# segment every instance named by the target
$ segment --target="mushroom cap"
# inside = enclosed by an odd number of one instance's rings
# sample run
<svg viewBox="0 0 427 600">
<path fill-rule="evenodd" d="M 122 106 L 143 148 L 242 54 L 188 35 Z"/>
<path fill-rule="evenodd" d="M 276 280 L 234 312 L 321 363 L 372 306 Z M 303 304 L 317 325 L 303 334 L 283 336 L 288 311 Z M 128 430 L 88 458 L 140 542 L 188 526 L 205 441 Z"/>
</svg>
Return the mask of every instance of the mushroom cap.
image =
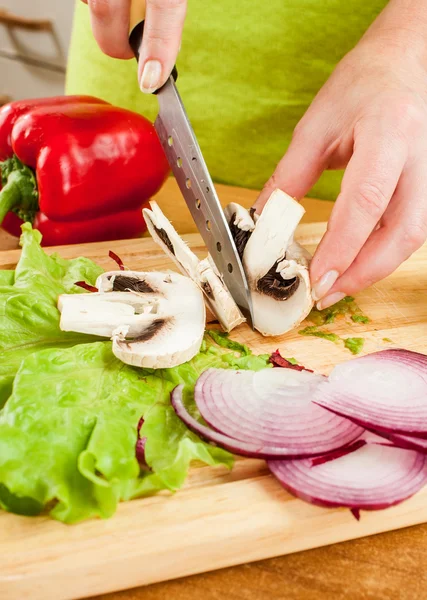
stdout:
<svg viewBox="0 0 427 600">
<path fill-rule="evenodd" d="M 134 366 L 149 368 L 170 368 L 181 364 L 193 358 L 199 352 L 203 339 L 206 317 L 203 296 L 199 288 L 188 278 L 176 273 L 113 271 L 101 275 L 96 282 L 100 292 L 96 294 L 63 295 L 59 298 L 58 307 L 61 312 L 61 329 L 110 337 L 113 341 L 113 352 L 121 361 Z M 127 276 L 131 283 L 129 291 L 113 291 L 117 278 Z M 138 283 L 143 291 L 134 291 Z"/>
</svg>

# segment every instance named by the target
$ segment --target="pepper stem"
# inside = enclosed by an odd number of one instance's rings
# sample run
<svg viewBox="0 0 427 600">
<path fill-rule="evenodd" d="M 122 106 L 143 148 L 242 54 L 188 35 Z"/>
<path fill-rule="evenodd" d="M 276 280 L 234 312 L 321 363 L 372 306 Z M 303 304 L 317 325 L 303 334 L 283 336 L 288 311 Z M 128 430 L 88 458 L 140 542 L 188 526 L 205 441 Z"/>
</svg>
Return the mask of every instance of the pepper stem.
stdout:
<svg viewBox="0 0 427 600">
<path fill-rule="evenodd" d="M 3 187 L 0 192 L 0 224 L 2 223 L 7 213 L 11 211 L 15 212 L 23 221 L 32 221 L 38 209 L 38 193 L 34 174 L 31 169 L 26 166 L 15 156 L 1 163 L 1 171 Z"/>
</svg>

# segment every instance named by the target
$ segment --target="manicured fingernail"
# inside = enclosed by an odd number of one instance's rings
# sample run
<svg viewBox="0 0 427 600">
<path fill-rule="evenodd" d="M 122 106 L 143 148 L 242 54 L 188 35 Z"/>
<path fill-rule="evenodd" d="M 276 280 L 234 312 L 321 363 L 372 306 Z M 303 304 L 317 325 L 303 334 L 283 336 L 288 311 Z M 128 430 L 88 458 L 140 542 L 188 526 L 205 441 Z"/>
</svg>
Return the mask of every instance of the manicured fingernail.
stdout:
<svg viewBox="0 0 427 600">
<path fill-rule="evenodd" d="M 334 293 L 326 296 L 317 302 L 317 306 L 316 304 L 318 310 L 322 310 L 327 308 L 335 304 L 344 298 L 346 295 L 345 293 L 337 292 Z"/>
<path fill-rule="evenodd" d="M 142 74 L 140 80 L 140 87 L 143 92 L 148 93 L 153 93 L 157 89 L 159 85 L 162 72 L 162 66 L 160 62 L 156 60 L 150 60 L 145 63 Z"/>
<path fill-rule="evenodd" d="M 336 281 L 339 275 L 338 271 L 332 270 L 323 275 L 313 286 L 312 292 L 312 296 L 315 301 L 319 300 L 327 294 Z"/>
</svg>

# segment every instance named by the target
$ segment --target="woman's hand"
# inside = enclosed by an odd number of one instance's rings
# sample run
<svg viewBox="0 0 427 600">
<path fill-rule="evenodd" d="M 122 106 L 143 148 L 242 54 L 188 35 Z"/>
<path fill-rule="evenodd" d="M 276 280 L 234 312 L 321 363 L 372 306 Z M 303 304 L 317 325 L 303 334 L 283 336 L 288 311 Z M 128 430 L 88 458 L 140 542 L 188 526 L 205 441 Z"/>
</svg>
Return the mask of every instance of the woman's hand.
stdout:
<svg viewBox="0 0 427 600">
<path fill-rule="evenodd" d="M 346 168 L 340 193 L 337 199 L 325 234 L 311 264 L 313 295 L 320 308 L 326 308 L 346 295 L 352 295 L 390 274 L 427 239 L 427 12 L 425 2 L 413 0 L 391 0 L 389 7 L 400 8 L 399 25 L 392 27 L 389 13 L 385 12 L 354 49 L 344 58 L 321 90 L 296 128 L 289 149 L 258 199 L 256 206 L 259 211 L 273 189 L 279 187 L 294 197 L 302 198 L 318 179 L 324 170 Z M 420 8 L 419 22 L 425 15 L 424 35 L 418 33 L 416 25 L 408 24 L 407 14 L 402 6 Z"/>
<path fill-rule="evenodd" d="M 146 0 L 146 15 L 143 40 L 140 52 L 139 67 L 139 79 L 141 90 L 147 93 L 151 93 L 163 85 L 173 69 L 179 49 L 186 12 L 187 0 Z M 106 54 L 115 58 L 128 59 L 134 56 L 129 44 L 129 26 L 130 0 L 81 0 L 89 6 L 91 23 L 94 36 L 101 50 Z"/>
</svg>

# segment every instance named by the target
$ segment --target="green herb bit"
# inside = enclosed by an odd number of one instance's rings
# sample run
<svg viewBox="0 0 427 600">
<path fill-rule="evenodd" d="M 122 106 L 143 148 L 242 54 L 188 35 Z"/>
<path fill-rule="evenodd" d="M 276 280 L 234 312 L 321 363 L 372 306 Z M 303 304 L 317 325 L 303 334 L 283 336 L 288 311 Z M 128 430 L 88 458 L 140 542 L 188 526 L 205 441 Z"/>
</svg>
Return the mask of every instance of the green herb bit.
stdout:
<svg viewBox="0 0 427 600">
<path fill-rule="evenodd" d="M 328 332 L 324 330 L 320 330 L 317 326 L 309 326 L 299 331 L 299 334 L 309 336 L 320 337 L 318 338 L 326 339 L 332 342 L 336 343 L 340 341 L 340 337 L 333 333 Z"/>
<path fill-rule="evenodd" d="M 383 342 L 389 343 L 393 343 L 391 339 L 386 337 L 384 337 L 383 340 Z"/>
<path fill-rule="evenodd" d="M 229 333 L 220 331 L 211 329 L 212 330 L 207 330 L 207 333 L 211 338 L 218 346 L 230 349 L 230 350 L 238 352 L 246 356 L 250 355 L 252 353 L 248 346 L 241 344 L 238 342 L 229 339 Z"/>
<path fill-rule="evenodd" d="M 352 321 L 356 323 L 369 323 L 370 321 L 370 320 L 367 316 L 358 314 L 352 314 L 351 317 Z"/>
<path fill-rule="evenodd" d="M 348 338 L 344 340 L 344 344 L 346 348 L 350 350 L 354 355 L 358 354 L 362 351 L 364 344 L 364 339 L 359 337 L 355 337 L 351 338 Z"/>
<path fill-rule="evenodd" d="M 350 313 L 351 314 L 355 313 L 359 310 L 357 306 L 354 302 L 354 297 L 348 296 L 330 307 L 319 311 L 317 308 L 313 308 L 308 317 L 309 320 L 316 325 L 321 325 L 333 323 L 335 322 L 336 317 L 344 316 Z"/>
</svg>

